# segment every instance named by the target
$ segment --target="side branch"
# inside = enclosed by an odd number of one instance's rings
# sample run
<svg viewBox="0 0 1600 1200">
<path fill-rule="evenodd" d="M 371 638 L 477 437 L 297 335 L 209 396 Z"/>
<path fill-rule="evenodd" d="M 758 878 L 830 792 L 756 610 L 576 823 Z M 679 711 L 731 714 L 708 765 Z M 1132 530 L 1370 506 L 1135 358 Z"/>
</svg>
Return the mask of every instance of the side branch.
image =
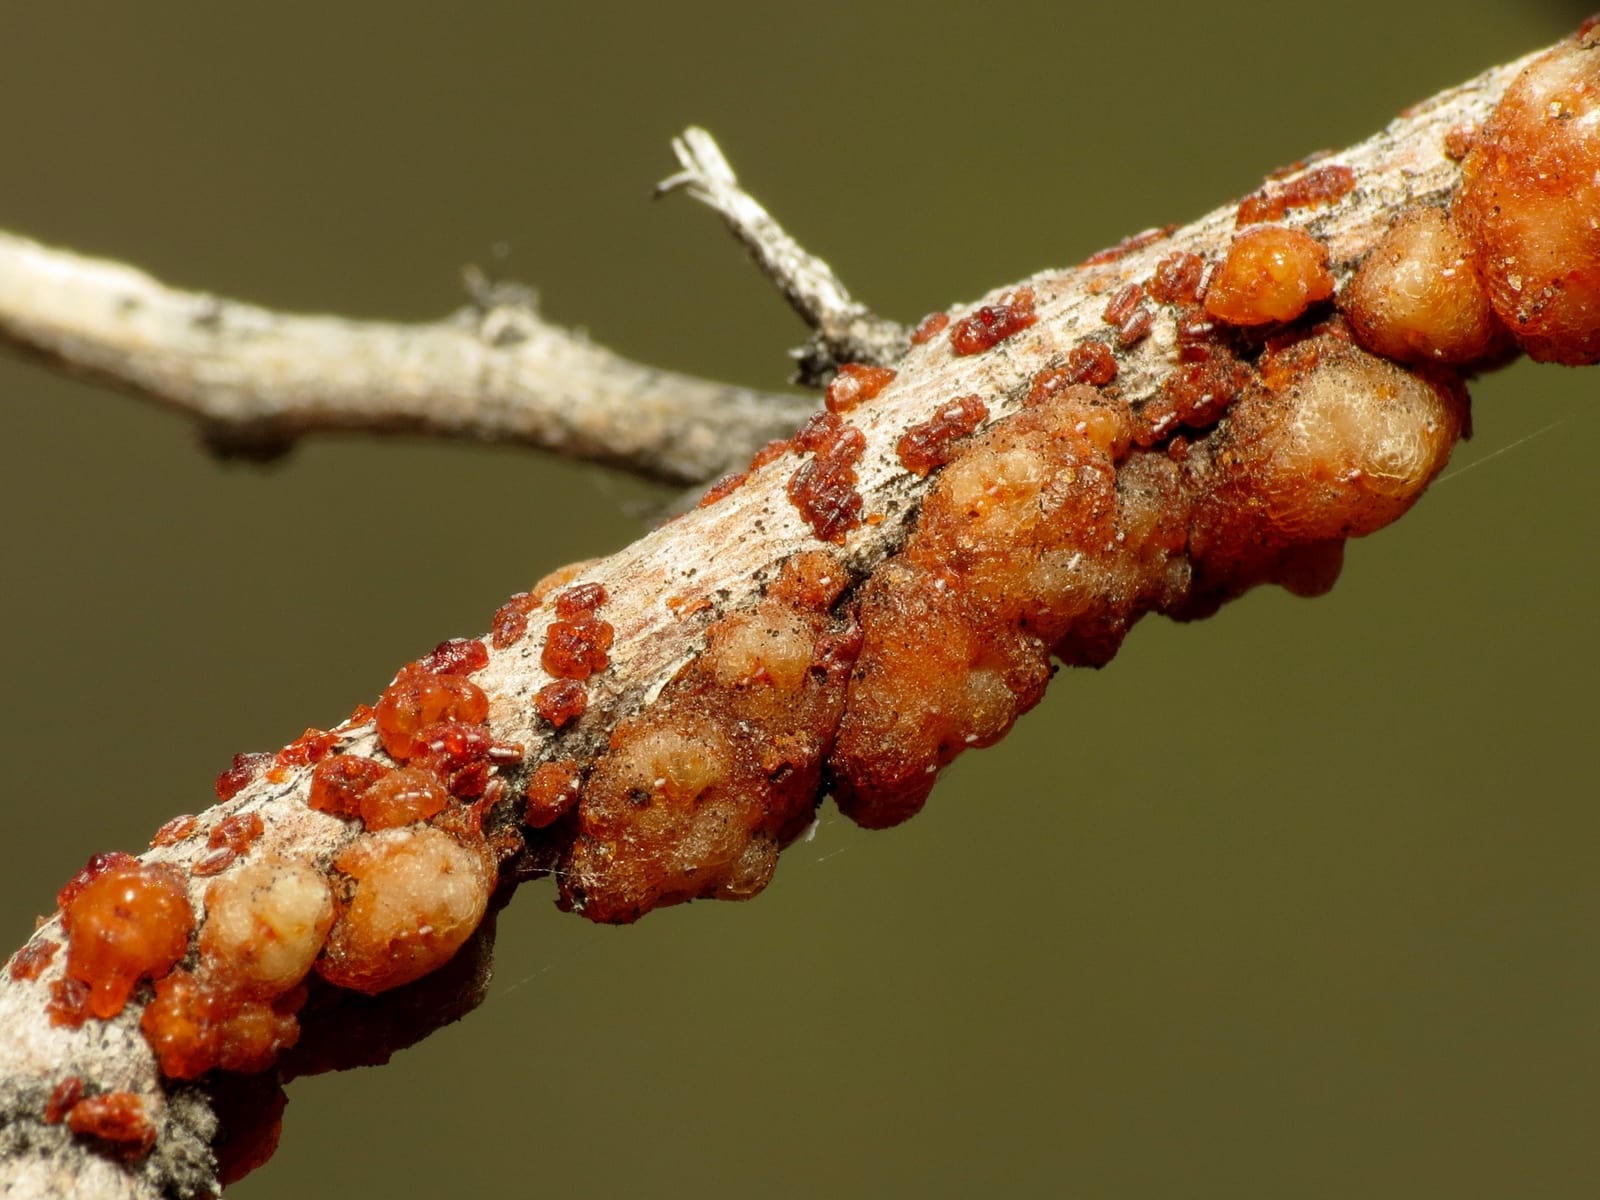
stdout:
<svg viewBox="0 0 1600 1200">
<path fill-rule="evenodd" d="M 897 323 L 878 316 L 852 297 L 829 265 L 804 249 L 738 182 L 735 173 L 712 136 L 706 130 L 692 126 L 672 142 L 682 170 L 662 181 L 655 190 L 658 196 L 682 189 L 716 212 L 815 334 L 809 344 L 797 352 L 801 382 L 820 387 L 840 364 L 850 361 L 883 365 L 901 357 L 908 346 L 908 331 Z"/>
<path fill-rule="evenodd" d="M 659 481 L 682 484 L 704 482 L 744 460 L 754 448 L 793 429 L 812 408 L 805 398 L 767 394 L 637 364 L 539 318 L 526 295 L 510 289 L 481 288 L 477 303 L 438 323 L 406 324 L 282 313 L 210 295 L 173 288 L 130 266 L 75 254 L 0 232 L 0 343 L 55 361 L 68 370 L 132 390 L 194 417 L 218 451 L 259 456 L 280 452 L 304 434 L 320 432 L 417 433 L 480 441 L 519 443 L 625 469 Z"/>
</svg>

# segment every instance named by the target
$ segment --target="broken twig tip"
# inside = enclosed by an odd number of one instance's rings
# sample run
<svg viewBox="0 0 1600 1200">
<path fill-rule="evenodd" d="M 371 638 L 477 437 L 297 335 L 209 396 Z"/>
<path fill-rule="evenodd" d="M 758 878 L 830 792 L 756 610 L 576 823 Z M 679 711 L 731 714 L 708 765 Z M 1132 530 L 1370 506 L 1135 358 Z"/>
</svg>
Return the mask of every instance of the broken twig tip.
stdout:
<svg viewBox="0 0 1600 1200">
<path fill-rule="evenodd" d="M 697 126 L 690 126 L 680 135 L 672 139 L 671 146 L 682 170 L 657 183 L 653 195 L 660 197 L 679 190 L 687 190 L 698 199 L 720 210 L 726 205 L 717 197 L 728 190 L 738 191 L 737 178 L 721 148 L 709 132 Z"/>
<path fill-rule="evenodd" d="M 703 128 L 691 126 L 672 140 L 672 149 L 682 169 L 655 185 L 655 197 L 682 190 L 717 213 L 816 336 L 800 353 L 800 381 L 808 386 L 821 386 L 841 362 L 849 361 L 885 362 L 903 352 L 908 334 L 896 324 L 875 316 L 851 296 L 826 262 L 806 252 L 743 187 L 714 137 Z"/>
</svg>

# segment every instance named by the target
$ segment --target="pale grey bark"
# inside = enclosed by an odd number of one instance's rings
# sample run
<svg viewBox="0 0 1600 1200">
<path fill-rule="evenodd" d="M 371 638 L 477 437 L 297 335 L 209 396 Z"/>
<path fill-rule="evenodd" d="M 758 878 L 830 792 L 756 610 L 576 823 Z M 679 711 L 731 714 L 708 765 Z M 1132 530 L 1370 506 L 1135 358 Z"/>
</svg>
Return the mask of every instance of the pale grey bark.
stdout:
<svg viewBox="0 0 1600 1200">
<path fill-rule="evenodd" d="M 47 358 L 70 370 L 135 391 L 193 416 L 219 450 L 249 454 L 272 454 L 306 434 L 333 431 L 414 433 L 531 445 L 573 458 L 602 462 L 662 481 L 690 485 L 713 478 L 743 461 L 765 441 L 789 433 L 813 405 L 804 397 L 769 394 L 643 366 L 541 319 L 525 290 L 482 287 L 474 305 L 436 323 L 406 324 L 284 313 L 167 285 L 125 264 L 82 256 L 0 232 L 0 341 Z"/>
</svg>

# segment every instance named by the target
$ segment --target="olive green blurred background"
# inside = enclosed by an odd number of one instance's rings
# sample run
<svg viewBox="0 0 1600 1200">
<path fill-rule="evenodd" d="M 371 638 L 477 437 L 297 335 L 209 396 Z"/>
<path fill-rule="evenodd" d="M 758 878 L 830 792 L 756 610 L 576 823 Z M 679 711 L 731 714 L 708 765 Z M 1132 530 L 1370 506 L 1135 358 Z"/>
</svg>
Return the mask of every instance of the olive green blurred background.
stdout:
<svg viewBox="0 0 1600 1200">
<path fill-rule="evenodd" d="M 1464 463 L 1400 526 L 1352 549 L 1342 585 L 1315 603 L 1263 592 L 1196 627 L 1151 622 L 1105 672 L 1068 675 L 1003 746 L 962 760 L 907 827 L 866 836 L 831 813 L 754 904 L 672 908 L 624 930 L 555 913 L 548 884 L 530 886 L 501 918 L 497 984 L 486 1006 L 386 1067 L 294 1084 L 281 1152 L 237 1196 L 1062 1194 L 1089 1197 L 1581 1197 L 1600 1190 L 1600 821 L 1595 804 L 1598 375 L 1522 366 L 1482 382 Z M 1582 10 L 1526 0 L 1278 6 L 975 4 L 753 6 L 325 4 L 8 5 L 0 86 L 0 228 L 140 264 L 171 280 L 283 307 L 422 320 L 457 307 L 468 262 L 538 284 L 547 314 L 647 362 L 765 387 L 781 386 L 798 326 L 708 214 L 682 198 L 651 205 L 648 187 L 673 167 L 667 140 L 690 121 L 714 129 L 750 187 L 874 306 L 905 320 L 1243 193 L 1279 163 L 1363 137 L 1412 100 L 1561 35 Z M 557 563 L 605 552 L 638 535 L 645 487 L 522 452 L 404 442 L 314 441 L 271 469 L 214 463 L 173 415 L 1 358 L 5 797 L 4 941 L 19 944 L 58 886 L 94 850 L 140 847 L 164 818 L 206 804 L 211 779 L 236 750 L 271 748 L 375 695 L 394 667 L 445 637 L 482 631 L 499 601 Z"/>
</svg>

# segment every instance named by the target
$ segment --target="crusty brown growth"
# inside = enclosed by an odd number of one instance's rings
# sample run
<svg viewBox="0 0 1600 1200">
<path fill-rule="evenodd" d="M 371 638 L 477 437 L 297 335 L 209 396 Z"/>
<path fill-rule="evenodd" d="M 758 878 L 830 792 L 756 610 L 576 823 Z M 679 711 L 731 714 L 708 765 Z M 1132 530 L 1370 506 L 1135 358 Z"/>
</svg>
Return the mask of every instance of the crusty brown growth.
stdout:
<svg viewBox="0 0 1600 1200">
<path fill-rule="evenodd" d="M 895 378 L 896 372 L 891 368 L 855 363 L 844 363 L 825 391 L 825 403 L 828 410 L 835 413 L 843 413 L 872 399 Z"/>
<path fill-rule="evenodd" d="M 913 345 L 921 345 L 930 341 L 948 326 L 950 318 L 948 313 L 940 311 L 927 314 L 916 326 L 911 335 L 911 341 Z"/>
<path fill-rule="evenodd" d="M 81 1077 L 74 1075 L 68 1075 L 59 1081 L 53 1089 L 44 1109 L 43 1118 L 46 1124 L 60 1124 L 69 1112 L 83 1096 L 84 1083 Z"/>
<path fill-rule="evenodd" d="M 1190 540 L 1202 591 L 1211 596 L 1228 596 L 1261 581 L 1278 582 L 1277 566 L 1294 548 L 1369 534 L 1403 514 L 1445 463 L 1465 420 L 1465 402 L 1457 390 L 1370 354 L 1331 335 L 1296 344 L 1263 367 L 1268 387 L 1250 389 L 1230 413 L 1228 423 L 1188 463 L 1190 478 L 1201 485 Z"/>
<path fill-rule="evenodd" d="M 154 1146 L 157 1134 L 155 1126 L 148 1114 L 145 1100 L 139 1095 L 129 1092 L 109 1092 L 80 1099 L 67 1114 L 67 1125 L 75 1135 L 99 1139 L 124 1158 L 136 1161 L 148 1155 Z"/>
<path fill-rule="evenodd" d="M 1083 267 L 1109 264 L 1120 260 L 1129 254 L 1148 246 L 1170 235 L 1178 227 L 1172 224 L 1160 227 L 1148 229 L 1125 238 L 1114 245 L 1096 252 L 1084 260 Z"/>
<path fill-rule="evenodd" d="M 236 813 L 223 819 L 212 828 L 207 842 L 210 852 L 197 861 L 191 869 L 192 874 L 202 876 L 216 875 L 231 865 L 264 832 L 264 823 L 258 813 Z"/>
<path fill-rule="evenodd" d="M 1485 357 L 1500 332 L 1475 262 L 1472 247 L 1441 208 L 1423 207 L 1405 211 L 1369 254 L 1339 300 L 1360 343 L 1380 355 L 1401 360 L 1464 363 Z"/>
<path fill-rule="evenodd" d="M 940 769 L 966 748 L 993 743 L 1043 694 L 1051 654 L 1069 664 L 1100 664 L 1112 657 L 1131 623 L 1148 610 L 1195 616 L 1255 584 L 1275 581 L 1303 594 L 1325 589 L 1336 575 L 1343 539 L 1368 533 L 1400 515 L 1441 468 L 1460 429 L 1465 407 L 1454 390 L 1396 366 L 1330 333 L 1277 345 L 1226 399 L 1227 415 L 1178 455 L 1130 449 L 1134 428 L 1125 407 L 1084 386 L 1058 392 L 976 437 L 944 469 L 903 552 L 873 575 L 861 593 L 862 644 L 830 766 L 840 810 L 869 828 L 895 824 L 920 809 Z"/>
<path fill-rule="evenodd" d="M 1241 202 L 1236 212 L 1236 225 L 1240 227 L 1256 223 L 1280 220 L 1290 209 L 1316 207 L 1334 203 L 1352 191 L 1355 185 L 1355 173 L 1350 167 L 1340 164 L 1331 164 L 1306 171 L 1285 183 L 1270 183 Z"/>
<path fill-rule="evenodd" d="M 36 938 L 12 955 L 8 969 L 9 977 L 14 980 L 36 980 L 51 962 L 59 948 L 60 944 L 48 938 Z"/>
<path fill-rule="evenodd" d="M 1535 359 L 1576 365 L 1600 361 L 1600 32 L 1590 29 L 1533 62 L 1510 88 L 1463 161 L 1463 184 L 1454 201 L 1454 216 L 1467 236 L 1476 246 L 1494 310 L 1526 352 Z"/>
<path fill-rule="evenodd" d="M 944 470 L 923 508 L 919 526 L 903 553 L 875 574 L 862 591 L 861 616 L 864 640 L 830 767 L 840 809 L 870 828 L 894 824 L 919 810 L 941 767 L 967 747 L 991 744 L 1040 698 L 1050 673 L 1048 654 L 1075 616 L 1085 616 L 1104 603 L 1103 578 L 1081 548 L 1096 556 L 1115 542 L 1116 474 L 1113 455 L 1128 450 L 1127 414 L 1082 386 L 1060 392 L 976 437 Z"/>
<path fill-rule="evenodd" d="M 575 806 L 579 796 L 582 782 L 580 771 L 575 760 L 568 758 L 541 763 L 530 775 L 526 789 L 524 821 L 533 829 L 542 829 L 552 825 Z"/>
<path fill-rule="evenodd" d="M 963 356 L 981 353 L 1035 324 L 1038 318 L 1034 309 L 1035 295 L 1031 288 L 1021 287 L 1011 291 L 995 303 L 981 306 L 951 327 L 948 340 L 955 354 Z"/>
<path fill-rule="evenodd" d="M 855 466 L 864 451 L 865 440 L 861 430 L 844 422 L 831 412 L 824 412 L 813 418 L 796 436 L 796 447 L 813 452 L 792 474 L 786 486 L 787 495 L 820 540 L 842 542 L 846 534 L 860 525 L 863 499 L 856 487 L 857 477 Z"/>
<path fill-rule="evenodd" d="M 306 995 L 302 987 L 265 1001 L 231 989 L 221 979 L 205 978 L 179 968 L 156 982 L 154 997 L 141 1016 L 141 1030 L 155 1054 L 164 1076 L 190 1080 L 218 1067 L 226 1071 L 257 1072 L 271 1067 L 280 1052 L 295 1045 L 300 1033 L 296 1014 Z"/>
<path fill-rule="evenodd" d="M 791 557 L 767 590 L 767 597 L 791 608 L 809 612 L 822 612 L 831 608 L 849 583 L 849 575 L 835 554 L 825 551 L 811 551 Z"/>
<path fill-rule="evenodd" d="M 579 718 L 587 710 L 588 694 L 585 684 L 575 679 L 558 679 L 540 689 L 535 695 L 533 705 L 539 716 L 557 729 L 563 728 Z"/>
<path fill-rule="evenodd" d="M 778 851 L 809 824 L 820 789 L 821 766 L 843 705 L 846 677 L 853 653 L 848 622 L 829 616 L 828 609 L 849 578 L 841 563 L 826 551 L 795 556 L 756 608 L 721 619 L 710 628 L 705 653 L 683 669 L 646 713 L 620 724 L 585 782 L 578 810 L 578 834 L 558 875 L 563 904 L 599 921 L 630 921 L 651 907 L 702 897 L 742 899 L 759 892 L 772 876 Z"/>
<path fill-rule="evenodd" d="M 1359 193 L 1337 167 L 1273 181 L 1237 215 L 1287 223 L 1248 226 L 1219 254 L 1228 210 L 1162 244 L 1155 230 L 1096 258 L 1083 277 L 1040 275 L 955 323 L 925 322 L 917 344 L 948 328 L 952 351 L 980 355 L 1039 323 L 986 358 L 958 362 L 932 343 L 896 364 L 904 375 L 872 406 L 860 405 L 890 368 L 845 368 L 829 401 L 861 424 L 828 410 L 756 455 L 733 503 L 689 518 L 718 539 L 690 565 L 666 561 L 682 542 L 626 552 L 579 583 L 590 563 L 567 566 L 497 612 L 488 645 L 457 638 L 401 670 L 375 709 L 358 708 L 336 731 L 311 730 L 274 755 L 241 756 L 217 783 L 223 811 L 163 828 L 150 865 L 116 853 L 96 856 L 60 893 L 65 928 L 13 958 L 9 975 L 60 1026 L 118 1014 L 130 994 L 146 1004 L 139 1025 L 169 1079 L 265 1069 L 295 1040 L 309 988 L 390 989 L 448 962 L 482 919 L 501 862 L 518 877 L 555 873 L 564 906 L 608 922 L 695 897 L 743 898 L 759 891 L 830 785 L 842 810 L 867 826 L 890 825 L 920 808 L 938 772 L 964 749 L 994 742 L 1043 694 L 1053 663 L 1103 665 L 1145 612 L 1195 618 L 1258 583 L 1316 595 L 1338 577 L 1344 543 L 1400 516 L 1441 468 L 1467 417 L 1458 377 L 1506 349 L 1501 320 L 1541 356 L 1582 363 L 1600 356 L 1592 48 L 1587 34 L 1532 67 L 1479 137 L 1452 139 L 1467 159 L 1468 190 L 1446 211 L 1457 168 L 1435 162 L 1385 236 L 1371 200 L 1397 178 L 1392 168 Z M 773 578 L 769 502 L 787 475 L 787 494 L 826 549 L 790 556 Z M 63 1119 L 87 1102 L 57 1075 L 38 1080 L 39 1110 Z M 1310 220 L 1335 254 L 1296 227 L 1344 194 L 1366 221 Z M 913 418 L 960 391 L 962 402 L 891 446 Z M 77 1122 L 103 1138 L 120 1125 L 89 1108 Z M 1338 311 L 1326 304 L 1336 274 L 1345 282 Z M 962 380 L 928 392 L 930 377 Z"/>
<path fill-rule="evenodd" d="M 897 442 L 896 452 L 901 464 L 915 475 L 924 476 L 946 462 L 956 441 L 971 434 L 988 415 L 988 408 L 976 394 L 959 397 L 944 404 L 927 420 L 909 427 Z"/>
<path fill-rule="evenodd" d="M 1004 734 L 1020 711 L 1038 700 L 1049 674 L 1046 646 L 1020 634 L 981 633 L 985 609 L 906 564 L 894 563 L 875 575 L 864 591 L 862 610 L 865 641 L 839 742 L 830 761 L 835 799 L 841 811 L 867 827 L 883 827 L 907 818 L 920 808 L 940 767 L 969 745 L 988 745 Z"/>
<path fill-rule="evenodd" d="M 1327 269 L 1327 253 L 1322 244 L 1299 230 L 1279 225 L 1254 226 L 1237 235 L 1205 294 L 1205 312 L 1232 325 L 1249 326 L 1292 321 L 1301 315 L 1311 304 L 1328 298 L 1334 292 L 1334 281 Z"/>
<path fill-rule="evenodd" d="M 1201 282 L 1204 270 L 1204 262 L 1198 255 L 1186 251 L 1169 255 L 1157 263 L 1146 289 L 1150 297 L 1161 303 L 1179 303 L 1192 304 L 1199 299 Z"/>
</svg>

